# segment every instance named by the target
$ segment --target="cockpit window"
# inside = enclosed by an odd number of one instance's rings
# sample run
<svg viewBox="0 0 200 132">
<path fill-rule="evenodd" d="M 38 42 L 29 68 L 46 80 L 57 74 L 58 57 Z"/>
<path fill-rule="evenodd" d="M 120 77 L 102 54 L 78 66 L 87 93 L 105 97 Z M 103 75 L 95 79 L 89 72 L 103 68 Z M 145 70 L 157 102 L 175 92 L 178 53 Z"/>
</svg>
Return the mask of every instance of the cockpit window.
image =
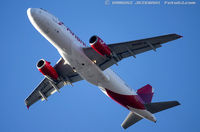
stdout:
<svg viewBox="0 0 200 132">
<path fill-rule="evenodd" d="M 42 8 L 40 8 L 41 10 L 46 11 L 48 11 Z"/>
</svg>

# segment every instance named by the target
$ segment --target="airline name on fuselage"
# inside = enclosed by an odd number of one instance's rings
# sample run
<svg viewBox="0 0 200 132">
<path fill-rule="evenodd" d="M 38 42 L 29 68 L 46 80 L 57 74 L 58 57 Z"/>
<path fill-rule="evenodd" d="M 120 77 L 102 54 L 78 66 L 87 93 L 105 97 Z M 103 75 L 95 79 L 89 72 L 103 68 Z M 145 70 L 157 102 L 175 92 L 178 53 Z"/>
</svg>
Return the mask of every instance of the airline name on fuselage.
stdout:
<svg viewBox="0 0 200 132">
<path fill-rule="evenodd" d="M 63 24 L 65 23 L 61 22 L 57 23 L 60 25 L 64 25 L 66 28 L 67 30 L 68 31 L 69 31 L 71 35 L 75 37 L 75 39 L 81 43 L 85 48 L 86 46 L 86 44 L 77 36 L 70 30 L 71 29 L 67 27 Z"/>
</svg>

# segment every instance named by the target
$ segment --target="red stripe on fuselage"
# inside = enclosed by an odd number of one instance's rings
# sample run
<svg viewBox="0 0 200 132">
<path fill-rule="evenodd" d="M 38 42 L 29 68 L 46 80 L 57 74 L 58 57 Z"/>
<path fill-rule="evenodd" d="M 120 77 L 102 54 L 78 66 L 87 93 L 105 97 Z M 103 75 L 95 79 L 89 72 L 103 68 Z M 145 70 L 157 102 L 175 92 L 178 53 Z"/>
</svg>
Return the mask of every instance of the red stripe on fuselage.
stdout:
<svg viewBox="0 0 200 132">
<path fill-rule="evenodd" d="M 129 106 L 133 108 L 140 109 L 145 109 L 145 108 L 141 101 L 139 100 L 141 100 L 139 96 L 137 95 L 124 95 L 113 92 L 110 90 L 106 89 L 106 91 L 109 97 L 115 101 L 128 109 L 127 105 L 128 106 Z"/>
</svg>

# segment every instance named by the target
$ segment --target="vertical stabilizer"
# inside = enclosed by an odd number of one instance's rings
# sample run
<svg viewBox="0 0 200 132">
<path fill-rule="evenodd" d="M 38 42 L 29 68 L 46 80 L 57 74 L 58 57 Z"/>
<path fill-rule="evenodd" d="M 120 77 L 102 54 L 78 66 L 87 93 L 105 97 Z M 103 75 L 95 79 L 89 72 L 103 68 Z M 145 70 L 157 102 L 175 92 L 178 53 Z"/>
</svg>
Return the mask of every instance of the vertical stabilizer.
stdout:
<svg viewBox="0 0 200 132">
<path fill-rule="evenodd" d="M 147 103 L 151 103 L 152 99 L 154 93 L 153 92 L 152 86 L 148 84 L 143 87 L 137 90 L 137 93 L 144 102 L 146 104 Z"/>
</svg>

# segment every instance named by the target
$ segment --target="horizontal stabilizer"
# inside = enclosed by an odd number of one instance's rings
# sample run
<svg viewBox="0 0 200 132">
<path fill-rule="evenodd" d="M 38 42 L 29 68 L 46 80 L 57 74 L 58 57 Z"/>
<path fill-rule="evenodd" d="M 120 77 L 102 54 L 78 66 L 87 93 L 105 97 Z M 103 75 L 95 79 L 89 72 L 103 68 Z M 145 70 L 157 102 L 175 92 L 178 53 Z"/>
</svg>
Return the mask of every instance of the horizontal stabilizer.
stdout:
<svg viewBox="0 0 200 132">
<path fill-rule="evenodd" d="M 177 101 L 169 101 L 165 102 L 158 102 L 154 103 L 144 104 L 147 110 L 153 114 L 167 109 L 174 107 L 178 105 L 179 105 L 181 104 Z M 142 119 L 143 119 L 143 118 L 137 115 L 132 112 L 131 111 L 121 125 L 124 129 L 127 129 L 129 127 Z"/>
<path fill-rule="evenodd" d="M 178 105 L 179 105 L 181 104 L 177 101 L 169 101 L 165 102 L 157 102 L 153 103 L 145 104 L 146 109 L 152 113 L 154 114 L 155 113 L 168 109 L 174 107 Z"/>
<path fill-rule="evenodd" d="M 142 119 L 143 119 L 143 118 L 137 115 L 132 112 L 131 111 L 121 125 L 124 129 L 128 128 L 129 127 Z"/>
</svg>

